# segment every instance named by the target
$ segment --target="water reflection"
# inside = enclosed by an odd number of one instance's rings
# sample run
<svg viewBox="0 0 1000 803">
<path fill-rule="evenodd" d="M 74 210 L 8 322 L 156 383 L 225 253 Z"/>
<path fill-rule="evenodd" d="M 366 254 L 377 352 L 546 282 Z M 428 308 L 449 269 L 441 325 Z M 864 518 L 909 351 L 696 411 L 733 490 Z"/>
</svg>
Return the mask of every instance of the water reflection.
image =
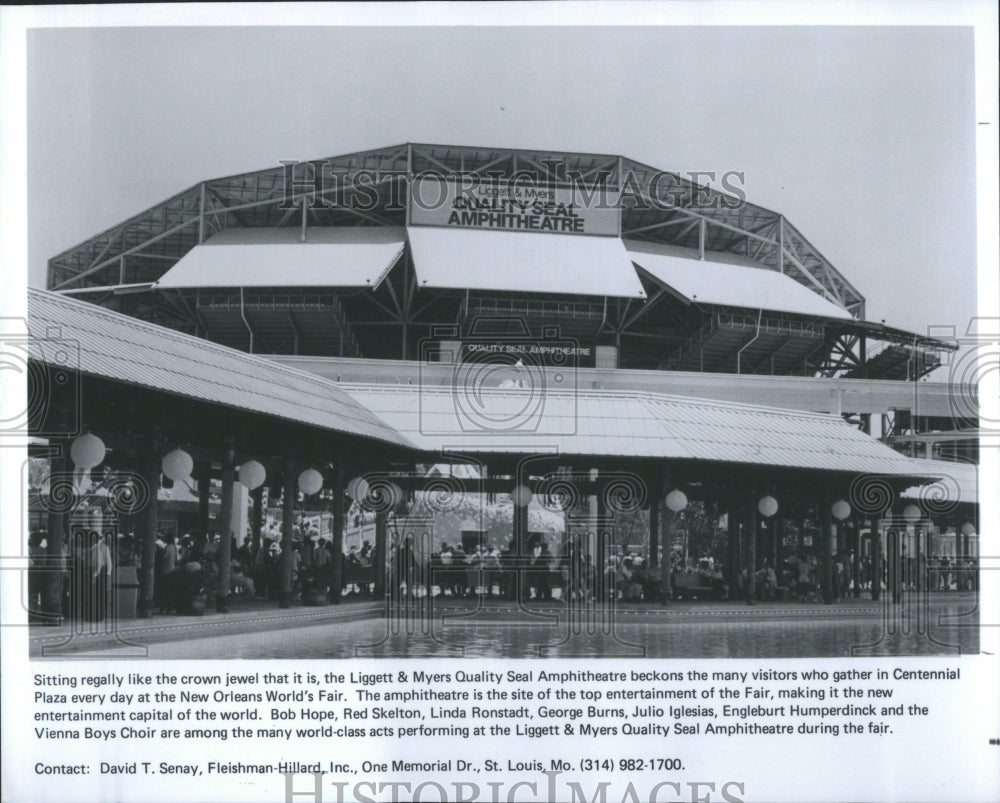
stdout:
<svg viewBox="0 0 1000 803">
<path fill-rule="evenodd" d="M 571 632 L 561 623 L 447 620 L 432 627 L 401 628 L 385 618 L 326 624 L 257 633 L 246 633 L 150 645 L 151 658 L 228 658 L 251 659 L 278 658 L 427 657 L 489 657 L 512 658 L 553 657 L 750 658 L 968 654 L 979 652 L 978 630 L 973 626 L 957 626 L 969 608 L 941 605 L 926 617 L 897 609 L 889 616 L 806 618 L 771 621 L 672 621 L 668 619 L 620 621 L 609 631 L 600 627 Z"/>
</svg>

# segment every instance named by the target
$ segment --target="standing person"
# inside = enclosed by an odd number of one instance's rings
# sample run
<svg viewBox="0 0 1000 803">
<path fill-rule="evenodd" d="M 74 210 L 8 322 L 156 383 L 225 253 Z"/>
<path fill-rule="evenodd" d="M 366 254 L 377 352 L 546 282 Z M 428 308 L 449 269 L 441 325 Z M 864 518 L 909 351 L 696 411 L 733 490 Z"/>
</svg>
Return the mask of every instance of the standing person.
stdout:
<svg viewBox="0 0 1000 803">
<path fill-rule="evenodd" d="M 108 594 L 113 568 L 113 557 L 110 547 L 98 531 L 92 531 L 90 535 L 92 543 L 90 559 L 92 608 L 95 621 L 102 621 L 106 618 L 108 603 Z"/>
<path fill-rule="evenodd" d="M 539 599 L 547 601 L 552 600 L 550 566 L 553 557 L 546 540 L 542 539 L 536 550 L 533 565 L 535 572 L 535 579 L 537 595 Z"/>
<path fill-rule="evenodd" d="M 593 601 L 596 597 L 595 593 L 596 583 L 596 568 L 593 561 L 593 555 L 587 552 L 584 557 L 581 576 L 583 597 L 585 601 Z"/>
<path fill-rule="evenodd" d="M 465 558 L 466 572 L 465 585 L 466 589 L 464 593 L 465 596 L 475 596 L 478 592 L 481 576 L 481 564 L 482 560 L 481 545 L 471 549 Z"/>
<path fill-rule="evenodd" d="M 154 587 L 158 601 L 158 606 L 161 613 L 176 611 L 175 590 L 174 586 L 176 578 L 173 576 L 178 566 L 178 554 L 175 535 L 172 531 L 168 531 L 162 540 L 164 545 L 158 552 L 159 559 L 156 563 Z"/>
<path fill-rule="evenodd" d="M 267 567 L 267 561 L 270 549 L 271 541 L 269 537 L 265 537 L 253 560 L 253 576 L 255 581 L 256 595 L 257 598 L 266 598 L 268 586 Z"/>
<path fill-rule="evenodd" d="M 366 596 L 370 596 L 372 592 L 372 580 L 373 556 L 372 546 L 369 541 L 364 541 L 360 552 L 358 556 L 359 572 L 359 577 L 360 581 L 358 585 L 360 593 Z"/>
<path fill-rule="evenodd" d="M 300 571 L 303 566 L 302 541 L 293 542 L 291 562 L 291 581 L 293 601 L 300 601 L 302 590 L 299 583 L 299 577 Z"/>
<path fill-rule="evenodd" d="M 438 583 L 442 596 L 446 593 L 453 596 L 453 554 L 451 549 L 447 543 L 443 541 L 439 555 L 440 571 L 440 577 Z"/>
<path fill-rule="evenodd" d="M 541 561 L 542 545 L 542 539 L 538 537 L 531 546 L 531 555 L 529 561 L 528 582 L 527 580 L 528 591 L 526 596 L 530 598 L 539 598 L 541 591 L 541 579 L 539 578 Z"/>
<path fill-rule="evenodd" d="M 206 605 L 211 606 L 215 605 L 216 592 L 218 588 L 219 574 L 219 560 L 221 537 L 219 533 L 214 533 L 208 539 L 202 555 L 202 562 L 203 578 L 206 597 Z"/>
<path fill-rule="evenodd" d="M 489 596 L 494 597 L 494 587 L 496 587 L 498 593 L 502 593 L 502 577 L 500 561 L 501 556 L 499 550 L 492 542 L 486 551 L 484 559 L 484 568 L 486 585 L 486 589 Z"/>
</svg>

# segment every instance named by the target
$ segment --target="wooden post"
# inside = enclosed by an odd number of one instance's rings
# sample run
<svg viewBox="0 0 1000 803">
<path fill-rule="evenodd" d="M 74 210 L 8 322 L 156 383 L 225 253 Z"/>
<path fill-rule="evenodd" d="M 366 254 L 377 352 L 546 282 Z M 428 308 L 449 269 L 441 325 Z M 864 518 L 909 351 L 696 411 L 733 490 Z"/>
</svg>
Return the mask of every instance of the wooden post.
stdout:
<svg viewBox="0 0 1000 803">
<path fill-rule="evenodd" d="M 212 466 L 210 461 L 200 461 L 197 468 L 198 478 L 198 533 L 201 538 L 209 535 L 210 521 L 210 514 L 211 476 Z"/>
<path fill-rule="evenodd" d="M 45 625 L 58 626 L 62 624 L 63 572 L 68 558 L 65 546 L 68 516 L 59 504 L 53 503 L 54 494 L 50 485 L 50 501 L 47 518 L 46 569 L 42 606 Z M 50 459 L 50 479 L 62 476 L 67 476 L 70 469 L 68 456 L 71 443 L 67 439 L 51 440 L 50 445 L 59 449 Z M 64 414 L 60 429 L 64 430 L 66 426 Z"/>
<path fill-rule="evenodd" d="M 138 577 L 139 585 L 139 599 L 137 607 L 137 618 L 150 618 L 153 613 L 155 594 L 155 559 L 158 522 L 157 517 L 157 503 L 161 466 L 159 429 L 154 426 L 141 459 L 140 474 L 149 489 L 147 505 L 139 512 L 139 535 L 141 542 L 141 560 Z"/>
<path fill-rule="evenodd" d="M 845 567 L 841 557 L 843 553 L 846 542 L 846 522 L 841 520 L 833 520 L 834 543 L 833 554 L 830 564 L 834 564 L 834 557 L 841 567 L 841 572 L 839 577 L 831 570 L 832 582 L 832 594 L 835 602 L 841 598 L 841 585 L 844 577 Z"/>
<path fill-rule="evenodd" d="M 386 569 L 387 547 L 387 512 L 380 508 L 375 515 L 375 536 L 374 575 L 375 595 L 377 599 L 384 600 L 386 592 Z"/>
<path fill-rule="evenodd" d="M 819 497 L 819 519 L 821 523 L 822 577 L 822 591 L 824 604 L 832 604 L 834 599 L 833 578 L 833 562 L 834 532 L 831 505 L 831 497 L 827 491 Z"/>
<path fill-rule="evenodd" d="M 662 539 L 663 554 L 660 566 L 660 599 L 661 605 L 668 606 L 672 597 L 672 568 L 671 553 L 673 541 L 673 535 L 676 522 L 676 513 L 666 506 L 665 499 L 671 488 L 672 480 L 670 467 L 666 466 L 662 472 L 659 485 L 654 489 L 656 497 L 655 502 L 659 512 L 658 517 L 660 524 Z"/>
<path fill-rule="evenodd" d="M 770 539 L 770 558 L 772 567 L 780 584 L 781 579 L 779 567 L 783 561 L 784 555 L 783 545 L 784 533 L 784 517 L 783 512 L 779 508 L 779 512 L 768 520 Z"/>
<path fill-rule="evenodd" d="M 613 584 L 607 583 L 607 573 L 608 563 L 607 559 L 608 543 L 606 523 L 607 523 L 607 508 L 605 496 L 599 486 L 596 498 L 597 511 L 595 531 L 596 545 L 595 565 L 596 573 L 596 597 L 599 602 L 607 603 Z"/>
<path fill-rule="evenodd" d="M 730 474 L 730 484 L 728 498 L 728 510 L 727 514 L 728 530 L 727 546 L 728 560 L 727 568 L 731 599 L 736 599 L 739 590 L 740 560 L 741 553 L 740 542 L 739 491 L 735 474 Z"/>
<path fill-rule="evenodd" d="M 251 543 L 253 559 L 255 559 L 261 547 L 262 527 L 264 518 L 263 501 L 264 486 L 262 484 L 252 491 L 250 495 L 253 503 L 253 516 L 251 522 Z"/>
<path fill-rule="evenodd" d="M 902 535 L 898 527 L 894 527 L 888 534 L 887 541 L 887 581 L 893 604 L 900 604 L 902 597 L 903 571 L 901 549 Z"/>
<path fill-rule="evenodd" d="M 527 549 L 529 528 L 528 505 L 522 505 L 512 504 L 512 535 L 514 546 L 514 580 L 513 585 L 515 599 L 521 602 L 528 600 L 530 596 L 530 580 L 533 572 L 527 571 L 530 555 Z M 515 487 L 527 486 L 527 473 L 522 465 L 518 464 L 514 477 L 515 481 Z"/>
<path fill-rule="evenodd" d="M 662 501 L 661 483 L 659 473 L 655 472 L 650 475 L 649 490 L 649 546 L 648 565 L 651 570 L 659 567 L 660 525 L 660 512 Z"/>
<path fill-rule="evenodd" d="M 333 520 L 330 599 L 335 604 L 340 604 L 342 587 L 342 556 L 344 531 L 346 518 L 345 501 L 345 469 L 343 463 L 337 462 L 334 471 L 333 494 L 332 506 Z"/>
<path fill-rule="evenodd" d="M 234 510 L 235 446 L 231 439 L 227 439 L 223 450 L 221 478 L 222 483 L 220 516 L 216 524 L 221 536 L 217 555 L 219 582 L 216 594 L 216 608 L 219 613 L 228 613 L 228 600 L 230 585 L 230 569 L 233 514 Z"/>
<path fill-rule="evenodd" d="M 856 514 L 852 519 L 853 527 L 853 552 L 852 569 L 853 597 L 859 599 L 860 595 L 861 528 L 863 523 L 863 517 Z"/>
<path fill-rule="evenodd" d="M 755 605 L 756 581 L 755 575 L 756 571 L 756 555 L 758 522 L 757 497 L 756 489 L 751 486 L 743 496 L 743 525 L 746 549 L 746 561 L 745 566 L 747 574 L 746 586 L 747 596 L 747 605 L 751 606 Z"/>
<path fill-rule="evenodd" d="M 293 544 L 294 510 L 297 493 L 297 481 L 294 458 L 290 456 L 285 460 L 282 494 L 282 530 L 278 585 L 279 593 L 279 607 L 284 608 L 290 608 L 292 599 L 292 554 Z"/>
<path fill-rule="evenodd" d="M 871 521 L 871 548 L 872 552 L 871 557 L 871 597 L 873 601 L 879 601 L 881 593 L 882 555 L 881 520 L 878 515 L 873 515 Z"/>
</svg>

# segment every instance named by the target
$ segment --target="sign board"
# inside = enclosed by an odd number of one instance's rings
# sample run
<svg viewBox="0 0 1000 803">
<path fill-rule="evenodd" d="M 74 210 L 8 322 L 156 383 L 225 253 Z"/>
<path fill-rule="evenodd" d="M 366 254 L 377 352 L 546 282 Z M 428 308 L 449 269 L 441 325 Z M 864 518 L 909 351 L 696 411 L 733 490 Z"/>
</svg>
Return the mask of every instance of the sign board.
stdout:
<svg viewBox="0 0 1000 803">
<path fill-rule="evenodd" d="M 411 185 L 409 204 L 409 224 L 454 228 L 471 228 L 585 235 L 615 236 L 619 235 L 619 209 L 609 203 L 601 203 L 599 197 L 588 200 L 580 192 L 568 187 L 557 187 L 534 183 L 521 184 L 506 180 L 475 182 L 449 180 L 439 176 L 422 176 L 414 179 Z"/>
<path fill-rule="evenodd" d="M 462 345 L 462 361 L 492 362 L 512 364 L 518 361 L 525 365 L 570 366 L 592 367 L 594 363 L 594 350 L 592 346 L 560 341 L 548 342 L 541 340 L 509 341 L 491 340 L 489 341 L 464 341 Z"/>
</svg>

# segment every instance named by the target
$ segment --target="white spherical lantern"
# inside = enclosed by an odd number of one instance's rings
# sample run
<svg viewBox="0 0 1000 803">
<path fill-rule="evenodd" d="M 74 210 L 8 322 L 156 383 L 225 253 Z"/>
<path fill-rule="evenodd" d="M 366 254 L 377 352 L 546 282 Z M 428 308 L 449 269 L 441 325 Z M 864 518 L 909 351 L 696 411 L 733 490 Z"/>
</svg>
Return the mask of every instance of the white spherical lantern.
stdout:
<svg viewBox="0 0 1000 803">
<path fill-rule="evenodd" d="M 194 465 L 193 459 L 190 454 L 179 448 L 166 454 L 162 459 L 161 463 L 162 473 L 172 481 L 181 481 L 189 477 L 193 469 Z"/>
<path fill-rule="evenodd" d="M 240 482 L 250 490 L 254 490 L 262 485 L 266 479 L 266 469 L 262 464 L 255 460 L 251 460 L 241 465 L 238 470 L 238 477 Z"/>
<path fill-rule="evenodd" d="M 961 532 L 966 536 L 971 536 L 976 533 L 976 529 L 974 525 L 966 521 L 961 528 Z"/>
<path fill-rule="evenodd" d="M 839 521 L 842 521 L 851 515 L 851 508 L 848 502 L 842 499 L 833 503 L 831 510 L 833 517 Z"/>
<path fill-rule="evenodd" d="M 106 454 L 106 446 L 98 436 L 88 433 L 74 439 L 70 449 L 70 457 L 77 468 L 87 470 L 94 468 L 102 462 Z"/>
<path fill-rule="evenodd" d="M 362 477 L 355 477 L 348 482 L 346 489 L 348 495 L 354 502 L 361 502 L 368 495 L 370 484 Z"/>
<path fill-rule="evenodd" d="M 902 512 L 903 517 L 910 523 L 916 523 L 922 517 L 922 513 L 919 507 L 912 504 L 905 507 Z"/>
<path fill-rule="evenodd" d="M 528 505 L 533 497 L 532 491 L 527 486 L 521 485 L 517 485 L 511 492 L 511 498 L 514 504 L 519 507 L 524 507 Z"/>
<path fill-rule="evenodd" d="M 688 500 L 685 493 L 679 489 L 674 489 L 668 493 L 665 499 L 665 503 L 668 509 L 673 512 L 679 512 L 685 509 L 688 503 Z"/>
<path fill-rule="evenodd" d="M 759 513 L 766 518 L 770 518 L 776 514 L 779 506 L 777 501 L 773 496 L 767 495 L 759 499 L 758 506 Z"/>
<path fill-rule="evenodd" d="M 321 474 L 314 469 L 306 469 L 298 476 L 298 486 L 300 491 L 307 496 L 315 494 L 319 492 L 323 486 L 323 478 Z"/>
</svg>

